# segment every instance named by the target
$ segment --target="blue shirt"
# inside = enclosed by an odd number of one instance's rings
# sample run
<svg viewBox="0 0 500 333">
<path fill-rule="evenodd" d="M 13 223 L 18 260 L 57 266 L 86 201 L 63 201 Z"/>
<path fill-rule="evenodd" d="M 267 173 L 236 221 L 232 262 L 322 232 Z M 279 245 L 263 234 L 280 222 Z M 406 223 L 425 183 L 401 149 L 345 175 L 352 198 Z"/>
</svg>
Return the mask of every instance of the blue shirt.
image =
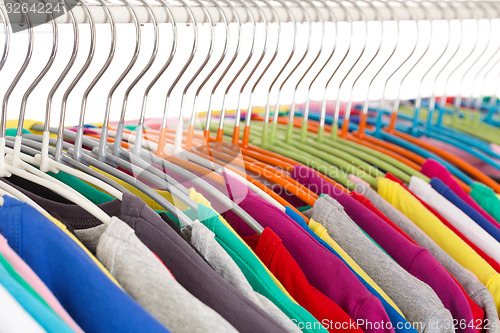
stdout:
<svg viewBox="0 0 500 333">
<path fill-rule="evenodd" d="M 430 183 L 433 188 L 444 197 L 453 204 L 461 210 L 473 220 L 490 235 L 500 242 L 500 230 L 496 227 L 487 219 L 456 194 L 445 184 L 441 180 L 437 178 L 432 178 Z"/>
<path fill-rule="evenodd" d="M 4 196 L 4 203 L 0 210 L 0 232 L 8 241 L 11 247 L 34 271 L 52 292 L 69 314 L 85 332 L 169 332 L 155 319 L 105 275 L 102 271 L 80 246 L 76 243 L 62 230 L 40 213 L 30 206 L 8 196 Z"/>
<path fill-rule="evenodd" d="M 338 253 L 329 245 L 311 230 L 303 218 L 290 208 L 286 206 L 286 214 L 294 220 L 300 226 L 307 232 L 318 242 L 324 247 L 335 255 L 344 262 L 344 263 L 353 273 L 356 277 L 368 290 L 371 293 L 378 298 L 381 302 L 393 326 L 394 332 L 409 332 L 416 333 L 417 331 L 412 328 L 411 324 L 406 321 L 404 317 L 391 306 L 376 290 L 359 275 L 356 271 L 352 269 Z"/>
</svg>

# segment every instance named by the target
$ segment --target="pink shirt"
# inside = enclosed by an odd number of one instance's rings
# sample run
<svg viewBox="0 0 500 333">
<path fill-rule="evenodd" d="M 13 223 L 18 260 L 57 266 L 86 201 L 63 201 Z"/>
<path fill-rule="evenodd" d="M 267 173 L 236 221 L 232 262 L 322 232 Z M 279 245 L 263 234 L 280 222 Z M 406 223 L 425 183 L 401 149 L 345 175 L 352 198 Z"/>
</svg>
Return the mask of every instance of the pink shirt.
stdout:
<svg viewBox="0 0 500 333">
<path fill-rule="evenodd" d="M 7 240 L 0 234 L 0 252 L 13 267 L 19 275 L 21 275 L 46 302 L 63 321 L 73 330 L 78 333 L 83 333 L 83 331 L 73 319 L 69 315 L 52 293 L 47 287 L 26 263 L 12 250 L 8 244 Z"/>
</svg>

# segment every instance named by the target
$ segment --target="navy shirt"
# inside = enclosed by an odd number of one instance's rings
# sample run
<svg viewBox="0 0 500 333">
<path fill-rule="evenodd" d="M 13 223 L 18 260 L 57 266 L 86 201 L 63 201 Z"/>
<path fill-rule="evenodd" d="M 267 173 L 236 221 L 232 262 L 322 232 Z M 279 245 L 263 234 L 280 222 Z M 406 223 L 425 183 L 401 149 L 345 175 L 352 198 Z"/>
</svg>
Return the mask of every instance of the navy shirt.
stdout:
<svg viewBox="0 0 500 333">
<path fill-rule="evenodd" d="M 430 183 L 432 187 L 449 201 L 461 210 L 493 237 L 500 242 L 500 230 L 487 219 L 457 195 L 445 184 L 441 180 L 437 178 L 432 178 Z"/>
</svg>

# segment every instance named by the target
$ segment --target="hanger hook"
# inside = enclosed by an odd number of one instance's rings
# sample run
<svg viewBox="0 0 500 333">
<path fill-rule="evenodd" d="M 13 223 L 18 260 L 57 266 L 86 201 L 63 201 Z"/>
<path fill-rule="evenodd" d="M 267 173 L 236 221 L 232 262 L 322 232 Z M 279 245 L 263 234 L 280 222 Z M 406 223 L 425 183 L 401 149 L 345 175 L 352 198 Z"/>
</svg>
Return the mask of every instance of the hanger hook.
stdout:
<svg viewBox="0 0 500 333">
<path fill-rule="evenodd" d="M 167 119 L 170 101 L 170 97 L 174 88 L 176 87 L 178 82 L 191 64 L 197 52 L 198 46 L 198 32 L 199 28 L 198 26 L 199 22 L 196 20 L 194 15 L 189 5 L 183 0 L 176 0 L 182 4 L 187 13 L 188 14 L 193 33 L 193 41 L 190 54 L 187 60 L 182 68 L 170 86 L 167 92 L 164 106 L 164 110 L 162 119 L 161 124 L 157 149 L 155 152 L 156 155 L 161 156 L 165 156 L 165 148 L 167 133 Z M 202 6 L 202 9 L 204 14 L 205 20 L 209 17 L 206 7 Z"/>
<path fill-rule="evenodd" d="M 21 163 L 21 158 L 20 158 L 22 142 L 22 132 L 24 124 L 25 115 L 26 107 L 28 100 L 31 94 L 45 76 L 52 66 L 54 62 L 57 53 L 58 47 L 58 27 L 55 19 L 53 13 L 49 11 L 50 20 L 52 29 L 52 47 L 50 55 L 48 60 L 45 66 L 32 83 L 28 88 L 22 98 L 20 110 L 19 114 L 18 125 L 14 148 L 13 153 L 12 165 L 17 165 Z M 40 0 L 45 4 L 46 4 L 46 0 Z M 48 150 L 48 142 L 46 142 L 47 145 L 46 150 Z"/>
<path fill-rule="evenodd" d="M 227 17 L 219 3 L 213 0 L 209 0 L 217 9 L 222 20 L 223 25 L 225 29 L 223 34 L 225 35 L 223 52 L 216 63 L 205 77 L 202 82 L 198 87 L 195 93 L 190 119 L 190 123 L 195 118 L 196 112 L 196 103 L 201 91 L 221 64 L 226 57 L 229 45 L 230 32 Z M 174 152 L 179 152 L 182 150 L 183 124 L 184 124 L 182 112 L 180 112 L 174 142 Z M 211 50 L 207 56 L 206 61 L 208 63 L 209 58 L 213 52 L 213 48 L 215 47 L 215 43 L 213 41 L 211 45 Z M 224 1 L 231 9 L 233 15 L 236 15 L 236 11 L 229 1 Z M 202 66 L 192 78 L 193 81 L 201 72 L 204 66 Z M 211 101 L 211 97 L 210 95 L 209 105 Z M 215 39 L 215 34 L 212 38 Z"/>
<path fill-rule="evenodd" d="M 380 75 L 382 71 L 387 65 L 394 55 L 398 47 L 400 35 L 401 25 L 400 27 L 401 22 L 399 17 L 393 7 L 389 5 L 392 0 L 382 2 L 387 8 L 391 14 L 391 20 L 394 20 L 396 24 L 396 42 L 391 52 L 379 69 L 369 82 L 369 84 L 365 101 L 363 105 L 362 116 L 360 120 L 359 125 L 358 135 L 363 137 L 369 106 L 369 99 L 371 90 L 374 82 L 376 78 Z M 383 26 L 382 28 L 382 37 L 383 35 Z M 400 1 L 394 1 L 398 3 Z"/>
<path fill-rule="evenodd" d="M 356 85 L 358 81 L 369 67 L 372 63 L 377 57 L 380 51 L 383 42 L 384 30 L 383 22 L 382 17 L 380 12 L 373 3 L 367 0 L 362 0 L 374 11 L 378 22 L 380 23 L 381 31 L 381 36 L 376 51 L 367 64 L 358 75 L 353 82 L 351 86 L 349 98 L 344 117 L 343 121 L 342 130 L 342 135 L 346 135 L 348 131 L 348 127 L 349 123 L 352 104 L 353 92 Z M 368 38 L 368 22 L 365 22 L 367 35 L 365 41 L 365 49 Z M 352 67 L 356 66 L 356 64 Z"/>
<path fill-rule="evenodd" d="M 417 96 L 415 103 L 414 112 L 414 117 L 415 121 L 418 121 L 418 114 L 421 107 L 422 97 L 422 93 L 423 83 L 427 77 L 431 72 L 437 65 L 442 58 L 450 48 L 451 44 L 451 20 L 452 19 L 448 20 L 445 9 L 443 6 L 442 1 L 433 2 L 429 1 L 429 3 L 436 3 L 436 6 L 439 10 L 443 19 L 448 21 L 448 34 L 447 41 L 445 46 L 437 58 L 420 79 L 418 87 Z M 440 73 L 437 73 L 432 82 L 434 82 L 431 94 L 431 100 L 434 99 L 435 101 L 434 94 L 435 82 Z M 429 107 L 429 119 L 432 119 L 432 112 Z M 454 11 L 456 15 L 456 10 L 453 6 Z"/>
<path fill-rule="evenodd" d="M 288 18 L 291 22 L 293 26 L 293 42 L 292 49 L 289 56 L 272 82 L 268 90 L 265 112 L 264 125 L 263 134 L 263 138 L 262 142 L 265 143 L 267 142 L 267 127 L 269 122 L 270 114 L 270 94 L 275 85 L 279 78 L 290 62 L 294 55 L 296 46 L 297 30 L 297 22 L 295 17 L 293 13 L 285 1 L 281 0 L 277 0 L 287 12 Z M 279 24 L 278 37 L 281 32 L 281 21 Z M 279 110 L 275 110 L 275 113 L 279 112 Z"/>
<path fill-rule="evenodd" d="M 112 100 L 116 91 L 119 86 L 135 65 L 139 55 L 141 42 L 141 31 L 139 23 L 137 17 L 136 13 L 130 4 L 127 0 L 120 0 L 127 9 L 129 13 L 132 18 L 135 28 L 135 47 L 134 52 L 126 68 L 125 69 L 113 85 L 107 95 L 103 124 L 101 132 L 101 136 L 98 148 L 97 157 L 100 161 L 104 161 L 106 158 L 107 152 L 106 148 L 107 146 L 110 114 L 111 110 Z"/>
<path fill-rule="evenodd" d="M 358 12 L 361 19 L 365 26 L 365 35 L 364 44 L 362 49 L 356 60 L 342 79 L 339 85 L 338 91 L 337 100 L 335 104 L 335 110 L 334 117 L 332 125 L 331 134 L 334 139 L 337 135 L 339 117 L 340 115 L 340 104 L 341 92 L 345 81 L 352 71 L 356 66 L 362 57 L 366 49 L 368 32 L 368 21 L 364 11 L 360 7 L 356 2 L 357 1 L 349 0 L 347 1 L 352 4 Z M 352 27 L 352 20 L 351 22 L 351 29 Z M 350 49 L 351 44 L 349 44 Z M 352 40 L 352 33 L 351 38 Z"/>
<path fill-rule="evenodd" d="M 247 12 L 252 25 L 252 42 L 250 51 L 242 65 L 238 70 L 236 74 L 231 81 L 227 87 L 224 93 L 223 98 L 219 120 L 219 125 L 216 136 L 216 141 L 218 142 L 222 141 L 223 133 L 223 128 L 225 119 L 226 107 L 226 99 L 232 87 L 241 74 L 249 63 L 255 52 L 256 30 L 256 21 L 254 16 L 245 2 L 240 2 L 246 9 Z M 259 10 L 259 14 L 263 16 L 263 13 L 260 7 L 261 6 L 257 6 Z"/>
<path fill-rule="evenodd" d="M 236 45 L 233 55 L 231 59 L 227 65 L 212 89 L 208 101 L 208 108 L 204 132 L 204 137 L 207 144 L 210 142 L 210 125 L 212 118 L 212 114 L 213 106 L 212 108 L 213 97 L 217 89 L 229 70 L 233 65 L 239 54 L 241 44 L 241 40 L 243 37 L 242 24 L 234 6 L 228 1 L 224 0 L 232 10 L 233 16 L 237 26 L 238 30 Z M 196 114 L 193 112 L 191 115 L 191 119 L 189 125 L 186 149 L 191 149 L 192 138 L 194 134 L 194 127 L 196 118 Z M 227 37 L 226 42 L 230 37 L 230 31 L 228 26 L 227 28 Z"/>
<path fill-rule="evenodd" d="M 457 117 L 461 106 L 462 97 L 464 92 L 464 78 L 469 74 L 485 53 L 490 43 L 491 37 L 491 32 L 488 28 L 488 36 L 487 41 L 484 47 L 480 51 L 478 56 L 472 61 L 470 66 L 465 69 L 464 73 L 460 77 L 460 81 L 459 91 L 455 100 L 454 106 L 455 114 Z M 478 44 L 480 30 L 479 21 L 479 17 L 476 16 L 475 19 L 477 19 L 477 26 L 476 43 L 472 53 L 466 59 L 470 58 L 479 46 L 479 42 Z M 488 15 L 488 11 L 483 6 L 483 2 L 478 0 L 478 6 L 482 9 L 484 13 Z M 488 21 L 488 25 L 490 25 L 489 19 Z"/>
<path fill-rule="evenodd" d="M 415 22 L 416 32 L 416 40 L 411 51 L 408 55 L 390 75 L 386 79 L 383 85 L 383 89 L 381 99 L 379 105 L 379 109 L 381 113 L 385 107 L 385 96 L 389 82 L 394 75 L 410 60 L 415 53 L 418 44 L 420 33 L 419 25 L 418 22 L 419 20 L 414 9 L 409 6 L 406 1 L 402 0 L 397 0 L 408 12 L 410 16 L 411 20 Z M 381 121 L 381 114 L 380 112 L 379 117 L 379 121 Z"/>
<path fill-rule="evenodd" d="M 241 88 L 238 97 L 238 99 L 235 120 L 235 124 L 232 141 L 234 145 L 239 143 L 240 126 L 241 116 L 241 105 L 240 101 L 244 91 L 247 85 L 262 62 L 267 52 L 268 39 L 269 31 L 269 23 L 261 6 L 254 0 L 250 0 L 253 5 L 258 8 L 263 23 L 265 28 L 263 49 L 261 55 L 249 74 L 247 78 Z M 252 101 L 251 101 L 253 94 L 253 87 L 249 97 L 249 104 L 251 105 Z M 248 115 L 248 108 L 247 113 Z"/>
<path fill-rule="evenodd" d="M 314 8 L 315 13 L 316 17 L 319 21 L 321 28 L 321 42 L 320 47 L 315 57 L 311 63 L 297 83 L 294 89 L 293 96 L 292 104 L 289 113 L 289 122 L 287 136 L 287 140 L 290 142 L 292 139 L 292 133 L 296 103 L 296 95 L 298 90 L 304 79 L 316 63 L 320 57 L 323 53 L 324 49 L 325 33 L 326 28 L 325 25 L 325 20 L 318 8 L 312 0 L 305 0 L 310 6 Z M 301 128 L 301 141 L 306 139 L 308 119 L 308 115 L 304 109 L 303 122 Z M 308 86 L 306 94 L 306 104 L 309 103 L 308 99 L 310 91 Z M 309 27 L 310 31 L 310 38 L 312 38 L 312 26 L 311 22 Z"/>
<path fill-rule="evenodd" d="M 479 24 L 477 14 L 470 4 L 464 2 L 471 11 L 476 23 L 476 36 L 474 44 L 469 53 L 461 60 L 459 64 L 455 66 L 452 70 L 447 76 L 445 83 L 445 88 L 443 92 L 442 99 L 440 104 L 443 109 L 446 107 L 446 103 L 447 91 L 450 84 L 451 78 L 458 70 L 470 57 L 473 54 L 477 47 L 479 38 L 478 39 L 479 28 Z M 464 18 L 462 16 L 461 20 L 461 37 L 463 37 L 464 22 Z M 462 44 L 463 38 L 461 38 L 460 44 L 457 50 L 456 54 L 458 54 L 458 50 L 459 50 Z M 439 116 L 437 126 L 441 125 L 441 118 Z M 458 95 L 461 93 L 459 91 Z M 442 114 L 442 112 L 439 113 Z"/>
<path fill-rule="evenodd" d="M 307 41 L 306 48 L 302 56 L 285 79 L 281 84 L 278 90 L 277 98 L 276 100 L 275 111 L 273 119 L 273 124 L 271 134 L 271 141 L 274 141 L 276 137 L 276 132 L 277 126 L 280 107 L 280 97 L 284 87 L 288 81 L 294 74 L 310 52 L 311 41 L 312 37 L 311 20 L 310 16 L 305 8 L 302 3 L 296 0 L 291 1 L 299 6 L 303 13 L 303 17 L 308 25 L 308 36 Z M 289 125 L 290 126 L 293 126 L 293 114 L 294 113 L 290 112 Z M 295 96 L 293 96 L 292 105 L 294 107 L 295 100 Z M 289 127 L 288 133 L 290 132 L 292 127 Z"/>
<path fill-rule="evenodd" d="M 87 5 L 85 0 L 81 0 L 79 3 L 83 10 L 89 23 L 90 33 L 90 42 L 89 53 L 86 60 L 84 64 L 65 92 L 62 99 L 61 105 L 61 109 L 56 145 L 56 149 L 55 153 L 54 158 L 57 162 L 61 162 L 62 156 L 63 143 L 64 131 L 64 127 L 67 103 L 69 96 L 77 84 L 83 76 L 91 64 L 95 53 L 95 44 L 96 34 L 95 23 L 94 18 Z M 110 15 L 109 8 L 107 12 L 105 7 L 104 9 L 105 13 L 109 20 Z"/>
<path fill-rule="evenodd" d="M 352 40 L 353 30 L 353 20 L 352 16 L 349 11 L 342 2 L 343 1 L 333 0 L 336 4 L 340 6 L 343 11 L 347 21 L 349 25 L 349 34 L 350 36 L 346 51 L 343 55 L 341 60 L 327 81 L 325 85 L 323 97 L 321 107 L 320 118 L 320 122 L 318 136 L 319 140 L 322 141 L 324 136 L 324 130 L 326 115 L 327 94 L 329 87 L 337 73 L 340 68 L 349 55 L 351 51 Z M 338 116 L 335 116 L 337 114 L 335 111 L 334 119 L 332 126 L 332 136 L 335 137 L 337 133 Z M 337 42 L 339 38 L 339 23 L 336 19 L 336 26 L 334 50 L 335 51 L 337 46 Z M 354 5 L 354 3 L 350 2 L 358 12 L 360 16 L 362 15 L 359 6 Z M 337 89 L 337 92 L 340 93 L 340 89 Z"/>
<path fill-rule="evenodd" d="M 24 62 L 19 70 L 10 86 L 8 88 L 4 96 L 2 108 L 2 139 L 4 142 L 0 142 L 2 148 L 0 149 L 5 150 L 5 131 L 7 113 L 8 107 L 8 103 L 12 93 L 20 80 L 22 76 L 25 72 L 30 62 L 32 56 L 34 39 L 32 24 L 28 14 L 23 12 L 25 18 L 28 29 L 28 47 Z M 3 176 L 11 176 L 5 167 L 5 151 L 0 151 L 0 175 Z M 14 158 L 11 163 L 15 163 L 16 161 Z"/>
<path fill-rule="evenodd" d="M 273 21 L 267 23 L 277 23 L 277 35 L 276 46 L 273 55 L 269 60 L 259 76 L 252 87 L 249 98 L 249 103 L 246 114 L 245 119 L 245 126 L 243 135 L 242 140 L 242 146 L 246 148 L 249 144 L 250 126 L 252 114 L 253 104 L 253 96 L 255 91 L 257 87 L 260 83 L 265 74 L 266 74 L 276 58 L 279 52 L 280 39 L 281 29 L 281 22 L 277 13 L 273 5 L 267 0 L 262 0 L 270 10 L 272 14 Z M 264 125 L 265 127 L 263 133 L 265 134 L 267 130 L 267 125 L 269 117 L 270 93 L 271 87 L 267 91 L 266 116 Z M 269 33 L 269 25 L 266 29 L 266 37 Z M 233 136 L 233 142 L 235 141 L 234 136 L 236 136 L 236 127 Z M 287 11 L 290 18 L 291 12 Z"/>
<path fill-rule="evenodd" d="M 113 147 L 113 151 L 114 155 L 118 155 L 121 150 L 121 145 L 126 112 L 130 95 L 132 91 L 148 72 L 151 68 L 156 59 L 159 46 L 159 30 L 157 18 L 149 3 L 143 0 L 138 0 L 146 9 L 152 24 L 154 37 L 153 42 L 153 48 L 147 63 L 126 89 L 123 100 L 120 120 L 121 125 L 120 128 L 119 140 L 115 140 Z M 141 149 L 145 109 L 141 109 L 138 125 L 136 131 L 136 136 L 134 145 L 131 148 L 131 152 L 135 153 L 139 153 Z M 118 135 L 118 129 L 116 134 Z"/>
<path fill-rule="evenodd" d="M 7 112 L 7 104 L 2 104 L 1 116 L 0 123 L 0 176 L 2 177 L 11 175 L 10 174 L 5 166 L 5 155 L 6 141 L 5 134 L 6 130 Z M 0 14 L 4 28 L 5 35 L 3 51 L 2 57 L 0 61 L 0 73 L 3 69 L 5 64 L 8 57 L 10 45 L 11 30 L 7 20 L 7 16 L 4 6 L 0 6 Z"/>
</svg>

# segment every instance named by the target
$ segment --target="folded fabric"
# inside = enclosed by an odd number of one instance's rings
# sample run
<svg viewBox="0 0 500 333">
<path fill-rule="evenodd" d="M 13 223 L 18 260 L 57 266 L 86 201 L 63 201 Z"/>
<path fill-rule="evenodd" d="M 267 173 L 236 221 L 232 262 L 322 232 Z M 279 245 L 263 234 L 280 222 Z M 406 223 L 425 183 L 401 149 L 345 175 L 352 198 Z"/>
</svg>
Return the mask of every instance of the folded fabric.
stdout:
<svg viewBox="0 0 500 333">
<path fill-rule="evenodd" d="M 475 183 L 471 186 L 471 190 L 470 194 L 473 199 L 487 212 L 500 224 L 500 199 L 496 196 L 494 191 L 490 188 L 480 183 Z"/>
<path fill-rule="evenodd" d="M 407 217 L 393 206 L 367 185 L 357 182 L 356 187 L 370 199 L 373 204 L 411 237 L 421 246 L 425 247 L 463 287 L 471 299 L 469 303 L 471 307 L 479 331 L 482 331 L 482 322 L 485 314 L 489 322 L 493 323 L 498 317 L 498 315 L 493 297 L 486 287 L 468 270 L 463 267 L 448 254 Z"/>
<path fill-rule="evenodd" d="M 69 327 L 76 332 L 83 332 L 81 328 L 74 321 L 47 287 L 33 271 L 10 247 L 6 239 L 0 234 L 0 254 L 4 256 L 12 266 L 34 289 L 44 300 Z"/>
<path fill-rule="evenodd" d="M 437 178 L 444 182 L 450 189 L 484 217 L 493 223 L 498 222 L 494 218 L 483 209 L 469 194 L 465 192 L 459 184 L 453 178 L 451 174 L 444 165 L 432 159 L 427 159 L 425 163 L 422 166 L 421 172 L 430 178 Z"/>
<path fill-rule="evenodd" d="M 95 253 L 97 257 L 130 295 L 161 323 L 174 332 L 205 332 L 209 331 L 226 332 L 238 332 L 231 325 L 216 312 L 201 302 L 182 287 L 174 278 L 161 262 L 136 236 L 133 229 L 114 216 L 109 225 L 103 225 L 86 229 L 79 229 L 74 231 L 80 240 Z"/>
<path fill-rule="evenodd" d="M 463 234 L 473 242 L 488 255 L 498 263 L 500 263 L 500 244 L 493 237 L 480 227 L 462 211 L 433 189 L 430 184 L 419 178 L 412 176 L 409 186 L 409 189 L 425 202 L 436 210 L 459 230 Z"/>
<path fill-rule="evenodd" d="M 430 183 L 432 187 L 436 191 L 453 204 L 463 212 L 475 222 L 484 230 L 494 238 L 498 242 L 500 242 L 500 224 L 493 222 L 493 223 L 484 217 L 477 211 L 468 204 L 452 191 L 440 180 L 436 178 L 432 178 Z"/>
<path fill-rule="evenodd" d="M 441 222 L 441 221 L 422 205 L 414 196 L 404 189 L 401 185 L 386 178 L 380 178 L 378 181 L 378 193 L 385 199 L 404 214 L 429 236 L 444 250 L 460 264 L 465 268 L 473 272 L 492 294 L 498 311 L 500 307 L 500 274 L 494 270 L 491 266 L 458 236 Z"/>
<path fill-rule="evenodd" d="M 20 332 L 41 333 L 46 332 L 40 325 L 18 302 L 0 283 L 0 332 Z"/>
<path fill-rule="evenodd" d="M 215 238 L 215 234 L 204 225 L 198 221 L 194 221 L 193 225 L 181 229 L 187 239 L 199 252 L 212 267 L 215 271 L 244 295 L 267 313 L 289 332 L 300 332 L 300 329 L 273 303 L 267 298 L 258 292 L 254 291 L 243 273 L 231 257 L 222 247 Z"/>
</svg>

